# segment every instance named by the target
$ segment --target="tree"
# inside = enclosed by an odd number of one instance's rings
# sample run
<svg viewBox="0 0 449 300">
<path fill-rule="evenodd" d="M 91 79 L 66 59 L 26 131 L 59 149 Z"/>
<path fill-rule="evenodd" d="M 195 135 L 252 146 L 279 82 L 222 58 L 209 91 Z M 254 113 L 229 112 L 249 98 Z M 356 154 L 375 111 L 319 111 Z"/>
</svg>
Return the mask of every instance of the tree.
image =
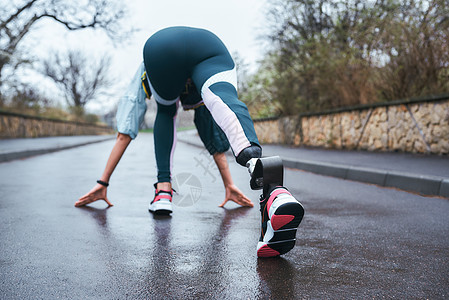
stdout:
<svg viewBox="0 0 449 300">
<path fill-rule="evenodd" d="M 273 99 L 272 96 L 278 93 L 274 90 L 278 87 L 274 83 L 276 76 L 276 71 L 273 65 L 274 58 L 267 56 L 259 68 L 258 72 L 247 77 L 247 81 L 245 84 L 245 88 L 240 95 L 241 100 L 246 104 L 252 117 L 259 118 L 278 116 L 282 114 L 282 107 L 277 99 Z"/>
<path fill-rule="evenodd" d="M 5 66 L 9 64 L 19 64 L 27 58 L 17 56 L 20 43 L 27 34 L 34 28 L 36 23 L 43 19 L 50 19 L 62 25 L 69 30 L 78 30 L 88 28 L 102 28 L 112 40 L 117 41 L 126 36 L 123 28 L 127 28 L 122 23 L 126 13 L 125 9 L 121 1 L 115 0 L 83 0 L 77 1 L 55 0 L 14 0 L 10 1 L 2 1 L 0 12 L 0 85 L 2 82 L 2 72 Z"/>
<path fill-rule="evenodd" d="M 268 74 L 270 86 L 265 88 L 270 94 L 270 98 L 281 106 L 281 114 L 295 114 L 299 112 L 319 111 L 332 108 L 449 92 L 449 17 L 449 4 L 446 0 L 273 0 L 268 17 L 270 32 L 268 39 L 271 45 L 266 58 L 270 63 L 261 66 L 259 73 Z"/>
<path fill-rule="evenodd" d="M 448 0 L 418 1 L 407 0 L 402 4 L 401 10 L 389 25 L 391 29 L 389 34 L 382 37 L 382 46 L 383 53 L 387 54 L 388 61 L 381 69 L 381 73 L 376 80 L 376 87 L 381 93 L 381 97 L 386 100 L 391 100 L 449 92 L 449 4 Z"/>
<path fill-rule="evenodd" d="M 312 1 L 308 0 L 288 0 L 275 3 L 272 9 L 271 24 L 274 29 L 269 38 L 275 46 L 269 55 L 274 59 L 273 63 L 276 70 L 276 76 L 273 80 L 273 84 L 277 87 L 273 96 L 281 103 L 283 113 L 297 113 L 301 111 L 315 111 L 335 107 L 369 102 L 376 94 L 370 78 L 371 54 L 378 39 L 375 29 L 382 30 L 385 25 L 375 17 L 390 7 L 390 1 L 367 1 L 355 0 L 351 1 L 331 0 Z"/>
<path fill-rule="evenodd" d="M 38 114 L 42 108 L 49 104 L 49 100 L 42 96 L 38 90 L 30 86 L 26 85 L 21 85 L 14 88 L 13 96 L 10 102 L 9 108 L 18 112 L 27 113 L 34 110 L 34 114 Z"/>
<path fill-rule="evenodd" d="M 248 72 L 248 65 L 245 61 L 237 51 L 236 51 L 232 53 L 232 55 L 235 65 L 237 77 L 237 89 L 239 93 L 243 93 L 245 92 L 247 88 Z"/>
<path fill-rule="evenodd" d="M 79 117 L 84 113 L 84 107 L 87 103 L 100 95 L 105 94 L 112 81 L 109 71 L 111 61 L 110 57 L 105 55 L 100 59 L 90 58 L 81 52 L 76 50 L 67 50 L 69 51 L 65 54 L 55 52 L 43 61 L 43 68 L 42 73 L 52 79 L 64 94 L 68 104 Z"/>
</svg>

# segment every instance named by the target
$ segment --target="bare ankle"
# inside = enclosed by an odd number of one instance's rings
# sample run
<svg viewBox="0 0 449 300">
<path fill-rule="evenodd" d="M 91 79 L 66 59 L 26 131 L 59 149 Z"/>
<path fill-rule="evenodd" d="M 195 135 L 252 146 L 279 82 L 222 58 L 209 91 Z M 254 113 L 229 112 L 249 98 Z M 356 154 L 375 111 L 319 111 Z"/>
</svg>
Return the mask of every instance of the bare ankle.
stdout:
<svg viewBox="0 0 449 300">
<path fill-rule="evenodd" d="M 157 185 L 157 190 L 161 190 L 170 191 L 172 190 L 172 187 L 170 182 L 158 182 Z"/>
</svg>

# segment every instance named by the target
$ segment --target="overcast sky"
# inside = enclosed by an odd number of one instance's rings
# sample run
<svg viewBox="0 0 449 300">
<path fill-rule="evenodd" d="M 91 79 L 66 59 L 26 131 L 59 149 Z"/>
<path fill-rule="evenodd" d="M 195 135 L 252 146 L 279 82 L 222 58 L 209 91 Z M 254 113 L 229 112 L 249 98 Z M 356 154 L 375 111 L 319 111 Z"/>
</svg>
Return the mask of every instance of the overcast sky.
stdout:
<svg viewBox="0 0 449 300">
<path fill-rule="evenodd" d="M 266 0 L 222 0 L 218 1 L 208 0 L 134 0 L 127 1 L 130 12 L 130 25 L 140 29 L 132 38 L 124 44 L 114 48 L 111 43 L 104 34 L 90 30 L 85 30 L 77 32 L 67 32 L 61 26 L 47 20 L 38 25 L 40 27 L 29 38 L 36 41 L 33 47 L 38 56 L 43 56 L 50 49 L 78 48 L 98 56 L 105 51 L 111 53 L 114 60 L 112 70 L 118 82 L 113 90 L 118 94 L 108 101 L 103 100 L 99 103 L 89 103 L 87 108 L 98 113 L 108 109 L 113 102 L 117 102 L 121 92 L 134 73 L 142 59 L 142 52 L 143 46 L 149 36 L 159 30 L 166 27 L 180 25 L 198 27 L 208 29 L 221 38 L 231 53 L 237 52 L 245 61 L 250 64 L 251 70 L 255 70 L 256 62 L 262 57 L 263 51 L 259 37 L 264 30 L 264 12 L 266 8 Z"/>
</svg>

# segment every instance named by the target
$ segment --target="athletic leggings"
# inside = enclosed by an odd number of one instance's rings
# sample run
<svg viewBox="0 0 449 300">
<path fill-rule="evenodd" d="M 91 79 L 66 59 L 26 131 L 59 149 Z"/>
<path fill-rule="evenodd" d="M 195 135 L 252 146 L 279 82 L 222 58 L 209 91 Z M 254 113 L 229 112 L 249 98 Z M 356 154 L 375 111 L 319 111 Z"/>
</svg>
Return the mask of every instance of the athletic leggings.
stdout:
<svg viewBox="0 0 449 300">
<path fill-rule="evenodd" d="M 190 78 L 193 82 L 205 105 L 215 121 L 225 134 L 236 157 L 244 149 L 253 145 L 259 145 L 252 121 L 245 104 L 239 100 L 237 94 L 235 65 L 227 49 L 220 39 L 212 33 L 206 30 L 187 27 L 170 27 L 157 32 L 147 40 L 143 52 L 145 68 L 148 76 L 151 91 L 158 105 L 158 109 L 154 127 L 154 136 L 156 159 L 158 170 L 158 182 L 170 182 L 173 153 L 176 141 L 175 121 L 180 95 L 185 88 L 186 82 Z"/>
</svg>

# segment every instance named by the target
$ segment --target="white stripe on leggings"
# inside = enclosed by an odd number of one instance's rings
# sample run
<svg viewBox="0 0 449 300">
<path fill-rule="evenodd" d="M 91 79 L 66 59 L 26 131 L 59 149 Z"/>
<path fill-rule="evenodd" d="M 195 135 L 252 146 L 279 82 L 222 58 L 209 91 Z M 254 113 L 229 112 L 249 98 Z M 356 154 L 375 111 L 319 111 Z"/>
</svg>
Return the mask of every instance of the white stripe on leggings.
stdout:
<svg viewBox="0 0 449 300">
<path fill-rule="evenodd" d="M 203 85 L 202 92 L 202 96 L 204 103 L 215 121 L 225 133 L 236 156 L 244 149 L 251 146 L 250 142 L 247 138 L 241 125 L 236 115 L 223 101 L 220 97 L 215 94 L 205 85 Z"/>
<path fill-rule="evenodd" d="M 216 74 L 210 77 L 203 85 L 201 89 L 201 93 L 203 93 L 203 88 L 208 88 L 215 83 L 221 82 L 225 82 L 229 83 L 234 86 L 237 92 L 237 79 L 236 68 L 234 65 L 234 68 L 230 70 L 224 71 Z"/>
<path fill-rule="evenodd" d="M 159 95 L 157 93 L 153 87 L 150 80 L 149 79 L 147 75 L 147 80 L 149 84 L 150 90 L 156 102 L 157 102 L 160 104 L 168 106 L 173 104 L 180 99 L 180 97 L 174 98 L 176 99 L 168 100 L 164 99 Z"/>
</svg>

